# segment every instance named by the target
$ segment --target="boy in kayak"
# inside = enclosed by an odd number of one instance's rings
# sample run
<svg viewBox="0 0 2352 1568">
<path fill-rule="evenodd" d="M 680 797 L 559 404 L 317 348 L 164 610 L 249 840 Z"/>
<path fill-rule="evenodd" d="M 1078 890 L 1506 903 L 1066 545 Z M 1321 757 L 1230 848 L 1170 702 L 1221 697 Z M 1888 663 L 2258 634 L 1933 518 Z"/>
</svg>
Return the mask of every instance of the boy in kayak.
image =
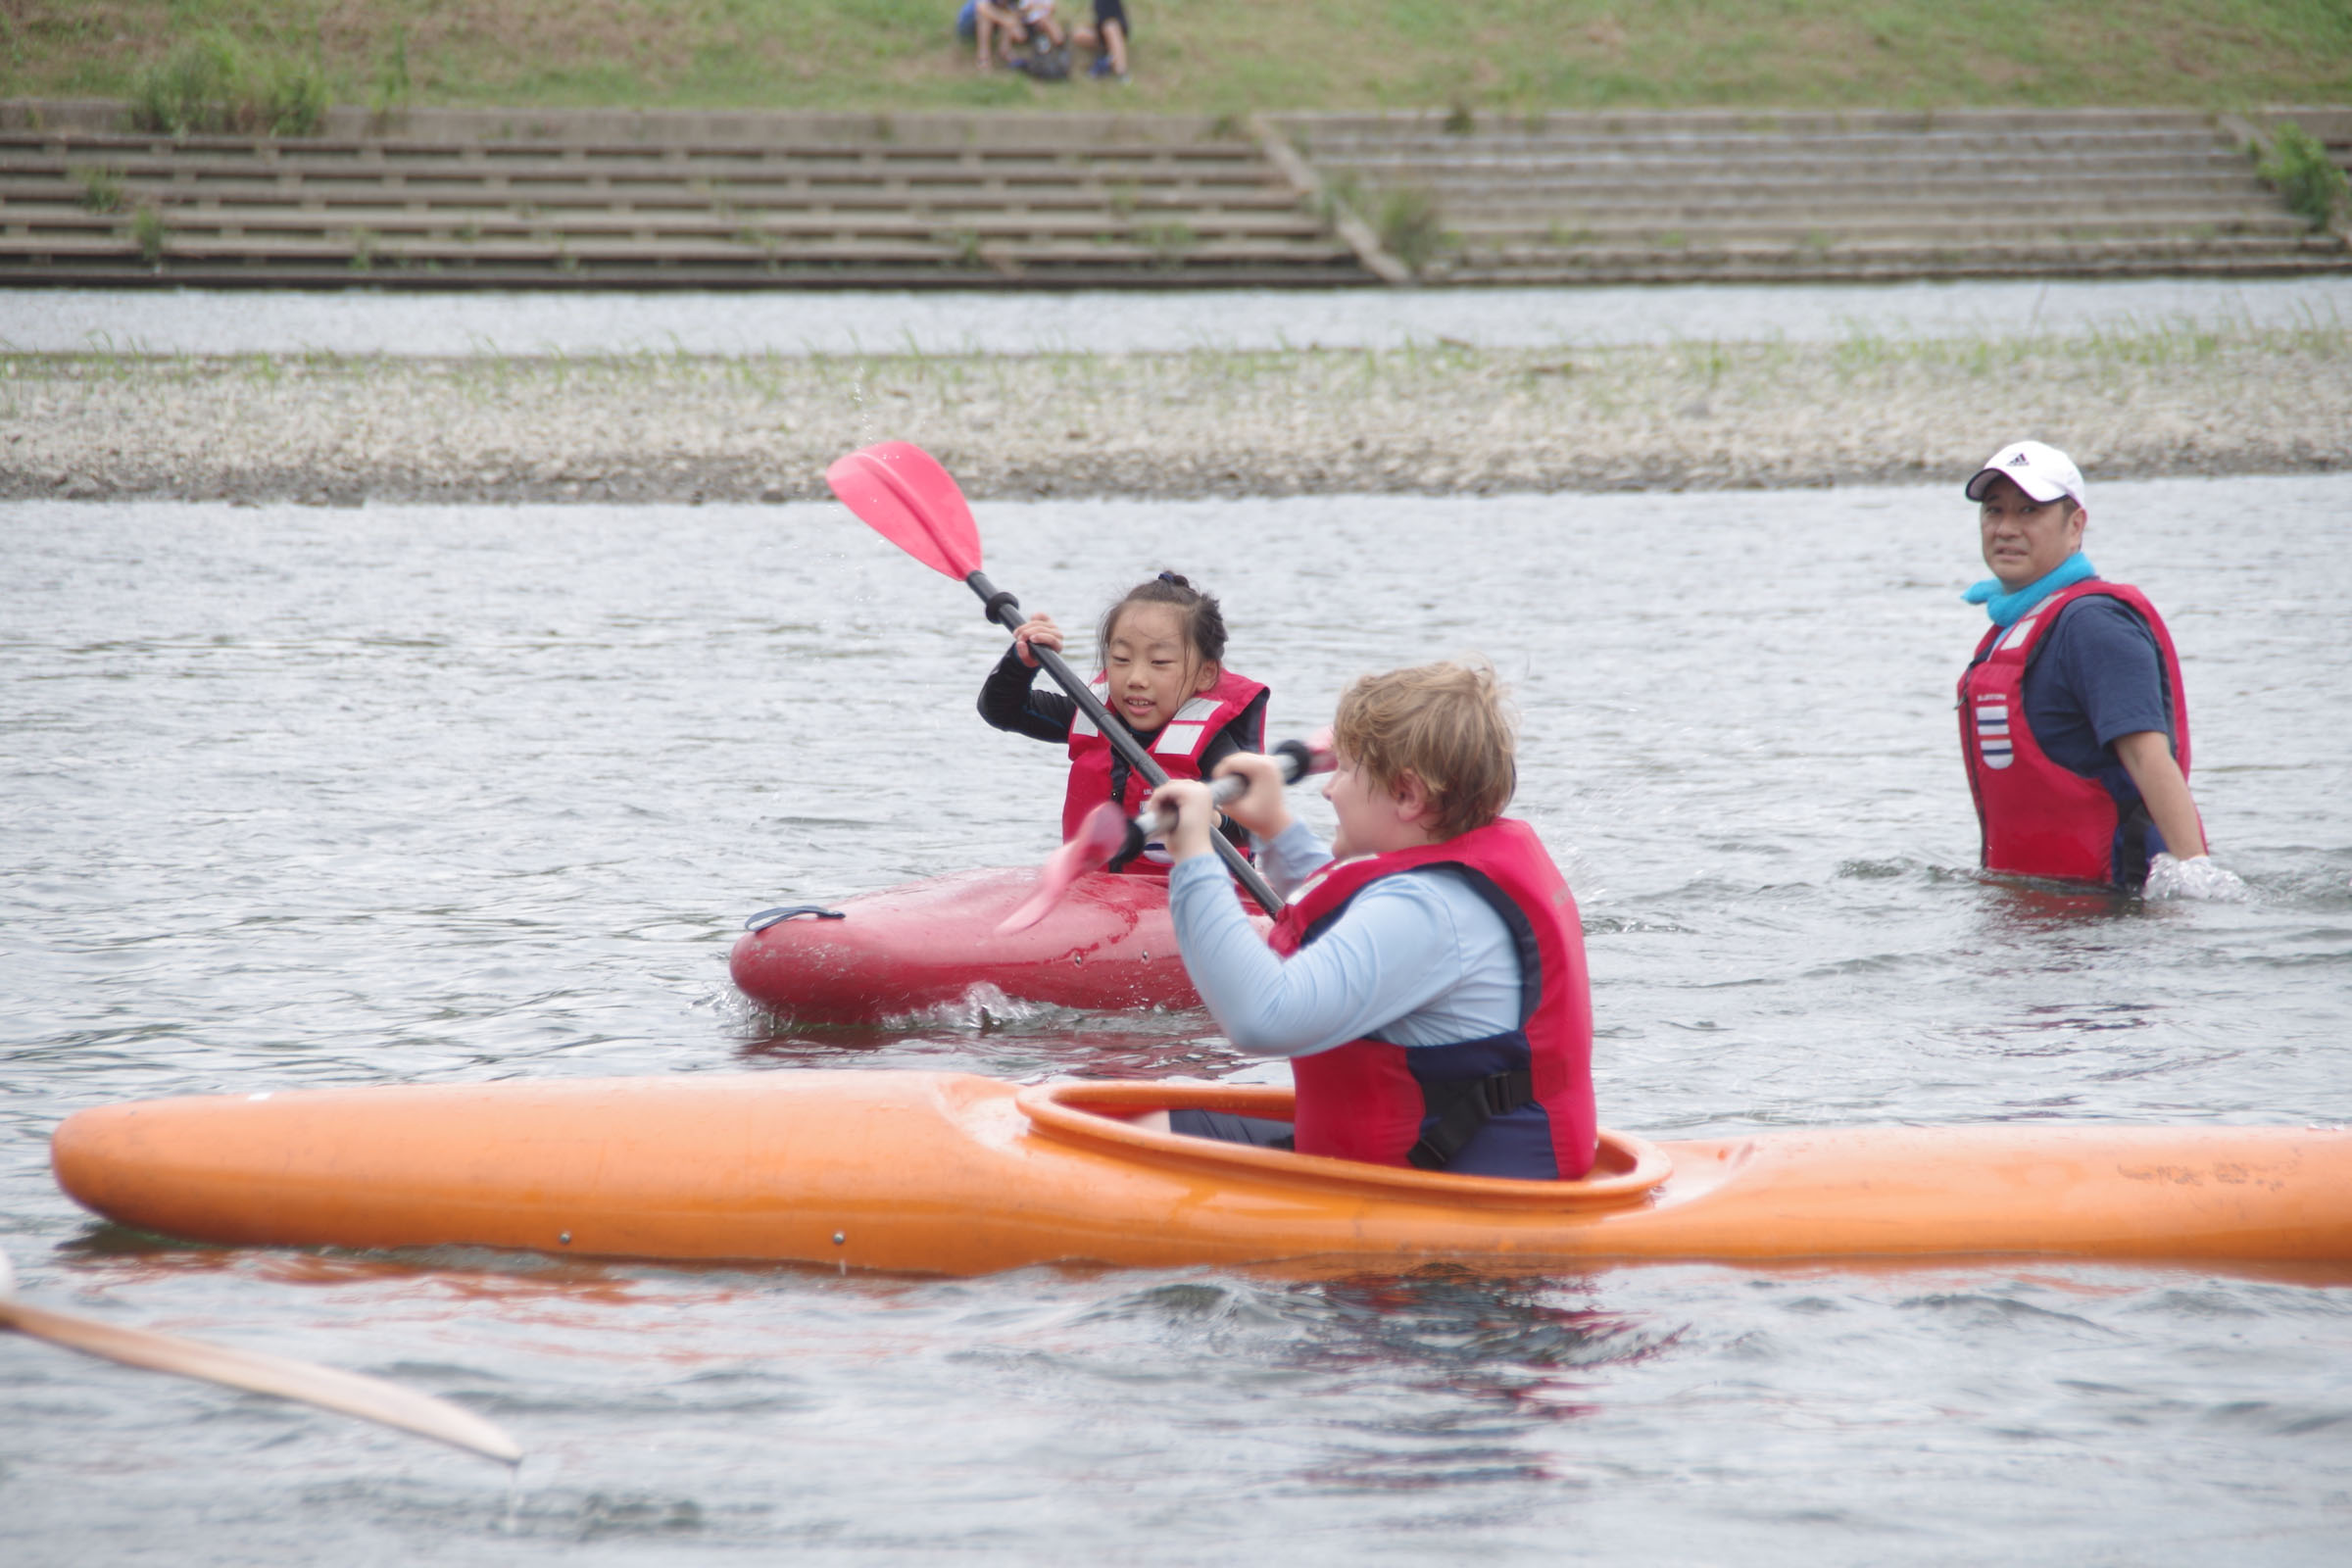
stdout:
<svg viewBox="0 0 2352 1568">
<path fill-rule="evenodd" d="M 1255 835 L 1268 880 L 1294 902 L 1266 939 L 1258 938 L 1209 849 L 1207 786 L 1173 780 L 1152 798 L 1162 814 L 1172 813 L 1170 906 L 1187 968 L 1207 1006 L 1238 1050 L 1291 1057 L 1296 1086 L 1295 1126 L 1199 1109 L 1162 1113 L 1152 1121 L 1179 1133 L 1296 1149 L 1301 1152 L 1478 1175 L 1572 1180 L 1592 1166 L 1597 1132 L 1590 1066 L 1592 1016 L 1579 915 L 1568 887 L 1532 828 L 1499 814 L 1516 787 L 1513 722 L 1492 669 L 1442 663 L 1360 678 L 1342 699 L 1333 729 L 1338 767 L 1325 791 L 1339 817 L 1338 834 L 1328 848 L 1289 812 L 1275 763 L 1260 756 L 1235 756 L 1215 771 L 1245 775 L 1250 789 L 1225 809 Z"/>
<path fill-rule="evenodd" d="M 1133 588 L 1104 614 L 1097 632 L 1103 667 L 1092 690 L 1172 779 L 1200 779 L 1229 755 L 1262 751 L 1267 687 L 1223 667 L 1226 632 L 1218 601 L 1177 574 L 1164 572 Z M 1025 621 L 982 688 L 978 711 L 991 726 L 1068 747 L 1070 769 L 1062 814 L 1062 837 L 1072 838 L 1096 806 L 1115 800 L 1129 815 L 1140 811 L 1152 789 L 1068 697 L 1033 686 L 1038 664 L 1031 644 L 1060 653 L 1064 637 L 1050 614 Z M 1114 861 L 1109 869 L 1163 876 L 1169 867 L 1164 850 L 1153 844 L 1130 861 Z M 1246 848 L 1246 832 L 1229 824 L 1228 835 Z"/>
</svg>

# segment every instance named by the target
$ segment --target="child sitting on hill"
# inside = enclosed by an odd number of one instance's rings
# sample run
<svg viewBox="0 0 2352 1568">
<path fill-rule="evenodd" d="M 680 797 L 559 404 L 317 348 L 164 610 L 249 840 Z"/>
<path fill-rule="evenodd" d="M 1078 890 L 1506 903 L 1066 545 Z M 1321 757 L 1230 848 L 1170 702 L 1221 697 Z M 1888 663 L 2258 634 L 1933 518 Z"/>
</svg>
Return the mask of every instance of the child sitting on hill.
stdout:
<svg viewBox="0 0 2352 1568">
<path fill-rule="evenodd" d="M 1107 611 L 1097 632 L 1103 664 L 1092 690 L 1172 779 L 1198 779 L 1230 755 L 1262 751 L 1267 687 L 1223 667 L 1226 632 L 1218 602 L 1176 574 L 1165 572 L 1132 589 Z M 1115 800 L 1131 814 L 1141 810 L 1152 790 L 1068 696 L 1036 688 L 1033 645 L 1061 652 L 1063 635 L 1051 616 L 1040 614 L 1015 629 L 1011 646 L 985 682 L 978 709 L 990 725 L 1068 747 L 1071 764 L 1062 816 L 1063 838 L 1072 837 L 1094 808 Z M 1168 863 L 1164 850 L 1152 844 L 1131 861 L 1114 861 L 1109 869 L 1165 876 Z M 1229 825 L 1229 836 L 1245 844 L 1244 830 Z"/>
<path fill-rule="evenodd" d="M 1130 25 L 1122 0 L 1093 0 L 1094 20 L 1092 26 L 1080 25 L 1072 31 L 1072 40 L 1079 46 L 1097 51 L 1097 58 L 1089 73 L 1094 77 L 1111 76 L 1124 85 L 1130 83 L 1128 41 Z"/>
<path fill-rule="evenodd" d="M 1067 35 L 1054 16 L 1054 0 L 978 0 L 974 8 L 977 58 L 980 69 L 989 70 L 1001 54 L 1005 65 L 1035 73 L 1036 59 L 1066 47 Z M 1061 74 L 1066 74 L 1066 56 L 1060 58 Z"/>
<path fill-rule="evenodd" d="M 1592 1019 L 1580 921 L 1570 891 L 1532 827 L 1499 814 L 1516 786 L 1512 723 L 1492 670 L 1443 663 L 1360 678 L 1341 700 L 1333 731 L 1339 765 L 1325 791 L 1340 819 L 1328 849 L 1291 815 L 1272 760 L 1237 755 L 1214 770 L 1247 776 L 1250 790 L 1225 809 L 1255 834 L 1270 882 L 1295 902 L 1261 942 L 1209 851 L 1207 785 L 1174 780 L 1152 798 L 1161 812 L 1176 811 L 1169 903 L 1187 968 L 1207 1006 L 1238 1050 L 1291 1056 L 1296 1085 L 1295 1125 L 1189 1108 L 1146 1119 L 1179 1133 L 1281 1147 L 1308 1153 L 1490 1176 L 1573 1180 L 1591 1168 L 1598 1138 L 1590 1066 Z"/>
</svg>

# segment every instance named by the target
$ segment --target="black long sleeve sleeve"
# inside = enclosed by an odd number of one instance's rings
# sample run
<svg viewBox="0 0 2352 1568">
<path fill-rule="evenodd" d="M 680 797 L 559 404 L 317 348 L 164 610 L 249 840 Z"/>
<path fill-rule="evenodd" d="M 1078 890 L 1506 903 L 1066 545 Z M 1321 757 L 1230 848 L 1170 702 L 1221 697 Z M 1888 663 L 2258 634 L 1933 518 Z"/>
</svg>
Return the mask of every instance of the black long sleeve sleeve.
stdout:
<svg viewBox="0 0 2352 1568">
<path fill-rule="evenodd" d="M 1210 778 L 1217 764 L 1227 757 L 1241 752 L 1259 753 L 1265 751 L 1264 718 L 1269 693 L 1261 692 L 1246 709 L 1227 723 L 1210 742 L 1201 755 L 1200 771 L 1202 778 Z"/>
<path fill-rule="evenodd" d="M 1261 692 L 1256 699 L 1225 725 L 1202 752 L 1200 760 L 1200 776 L 1205 779 L 1211 777 L 1217 764 L 1227 757 L 1242 752 L 1264 752 L 1264 716 L 1269 694 Z M 1239 824 L 1225 819 L 1218 829 L 1247 854 L 1250 849 L 1250 834 Z"/>
<path fill-rule="evenodd" d="M 986 679 L 978 703 L 979 713 L 992 727 L 1024 735 L 1043 742 L 1058 744 L 1066 742 L 1078 707 L 1068 696 L 1036 689 L 1034 682 L 1040 671 L 1022 662 L 1017 648 L 1009 647 Z"/>
</svg>

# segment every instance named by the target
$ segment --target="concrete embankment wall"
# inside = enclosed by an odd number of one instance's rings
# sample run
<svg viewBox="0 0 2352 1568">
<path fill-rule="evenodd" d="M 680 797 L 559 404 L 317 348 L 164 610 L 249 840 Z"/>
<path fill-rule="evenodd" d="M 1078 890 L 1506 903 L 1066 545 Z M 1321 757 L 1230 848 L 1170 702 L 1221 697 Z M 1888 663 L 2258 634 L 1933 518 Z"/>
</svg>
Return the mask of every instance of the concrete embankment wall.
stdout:
<svg viewBox="0 0 2352 1568">
<path fill-rule="evenodd" d="M 2352 110 L 2291 110 L 2242 119 L 2165 110 L 1789 113 L 1681 111 L 1476 119 L 1426 114 L 1223 117 L 440 110 L 383 118 L 337 108 L 316 137 L 172 136 L 131 132 L 123 104 L 51 101 L 0 104 L 0 283 L 468 287 L 1165 286 L 1841 279 L 1996 275 L 2278 274 L 2352 268 L 2347 235 L 2300 220 L 2257 177 L 2248 148 L 2280 116 L 2316 125 L 2352 159 Z"/>
</svg>

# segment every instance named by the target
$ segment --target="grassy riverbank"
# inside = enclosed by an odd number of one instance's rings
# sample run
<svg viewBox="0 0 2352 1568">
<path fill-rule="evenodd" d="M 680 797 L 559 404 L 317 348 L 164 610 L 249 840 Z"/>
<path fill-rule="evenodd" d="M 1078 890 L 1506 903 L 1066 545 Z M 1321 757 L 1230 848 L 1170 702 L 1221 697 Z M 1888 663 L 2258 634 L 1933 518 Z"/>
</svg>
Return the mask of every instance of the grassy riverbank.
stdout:
<svg viewBox="0 0 2352 1568">
<path fill-rule="evenodd" d="M 1831 345 L 1704 343 L 1545 352 L 1459 348 L 1113 356 L 471 359 L 433 361 L 324 356 L 206 358 L 16 355 L 0 358 L 0 495 L 321 501 L 779 500 L 820 498 L 822 466 L 845 449 L 892 436 L 929 446 L 979 498 L 1077 495 L 1186 497 L 1302 493 L 1437 493 L 1771 486 L 1944 479 L 2028 430 L 2068 447 L 2095 478 L 2352 468 L 2352 323 L 2287 330 L 2149 329 L 2036 341 L 1851 339 Z"/>
<path fill-rule="evenodd" d="M 1632 106 L 1885 107 L 2152 104 L 2234 108 L 2258 103 L 2352 101 L 2352 10 L 2338 0 L 1134 0 L 1137 72 L 1128 90 L 1079 80 L 1049 87 L 1005 72 L 982 76 L 951 34 L 956 0 L 19 0 L 0 10 L 0 96 L 134 95 L 143 74 L 191 41 L 225 36 L 257 60 L 300 61 L 315 68 L 334 101 L 376 105 L 636 106 L 870 109 L 1102 106 L 1171 111 L 1454 105 L 1498 111 Z M 1065 19 L 1088 16 L 1088 0 L 1060 0 Z"/>
</svg>

